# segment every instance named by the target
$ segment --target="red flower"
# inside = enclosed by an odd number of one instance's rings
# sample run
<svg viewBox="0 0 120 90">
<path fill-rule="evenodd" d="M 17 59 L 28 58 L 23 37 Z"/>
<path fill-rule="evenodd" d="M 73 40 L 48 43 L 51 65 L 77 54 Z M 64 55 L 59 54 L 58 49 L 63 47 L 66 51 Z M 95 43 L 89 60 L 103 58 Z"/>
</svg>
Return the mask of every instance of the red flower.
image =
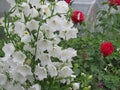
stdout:
<svg viewBox="0 0 120 90">
<path fill-rule="evenodd" d="M 66 2 L 66 3 L 70 4 L 71 2 L 71 0 L 65 0 Z"/>
<path fill-rule="evenodd" d="M 70 4 L 71 2 L 71 0 L 63 0 L 67 3 Z M 60 1 L 64 1 L 62 0 L 57 0 Z"/>
<path fill-rule="evenodd" d="M 106 57 L 112 54 L 114 50 L 114 48 L 111 42 L 103 42 L 101 45 L 101 49 L 100 47 L 101 53 L 102 53 L 104 57 Z"/>
<path fill-rule="evenodd" d="M 120 0 L 109 0 L 110 5 L 113 5 L 111 6 L 116 5 L 120 5 Z"/>
<path fill-rule="evenodd" d="M 78 23 L 80 23 L 84 21 L 84 16 L 83 12 L 79 11 L 75 10 L 77 11 L 73 11 L 71 18 L 73 22 Z"/>
</svg>

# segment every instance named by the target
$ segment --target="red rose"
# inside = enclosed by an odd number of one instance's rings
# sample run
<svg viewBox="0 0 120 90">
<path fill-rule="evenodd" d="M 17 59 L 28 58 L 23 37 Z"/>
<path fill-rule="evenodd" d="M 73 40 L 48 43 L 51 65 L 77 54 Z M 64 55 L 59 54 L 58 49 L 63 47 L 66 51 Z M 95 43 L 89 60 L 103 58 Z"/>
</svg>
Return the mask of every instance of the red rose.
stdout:
<svg viewBox="0 0 120 90">
<path fill-rule="evenodd" d="M 65 0 L 66 2 L 66 3 L 70 4 L 71 2 L 71 0 Z"/>
<path fill-rule="evenodd" d="M 110 5 L 120 5 L 120 0 L 109 0 Z"/>
<path fill-rule="evenodd" d="M 73 11 L 71 18 L 73 22 L 78 23 L 80 23 L 84 21 L 84 14 L 80 11 Z"/>
<path fill-rule="evenodd" d="M 67 3 L 70 4 L 71 2 L 71 0 L 63 0 Z M 57 0 L 60 1 L 64 1 L 62 0 Z"/>
<path fill-rule="evenodd" d="M 103 42 L 101 45 L 101 49 L 100 47 L 101 53 L 102 53 L 104 57 L 106 57 L 112 54 L 114 50 L 114 48 L 111 42 Z"/>
</svg>

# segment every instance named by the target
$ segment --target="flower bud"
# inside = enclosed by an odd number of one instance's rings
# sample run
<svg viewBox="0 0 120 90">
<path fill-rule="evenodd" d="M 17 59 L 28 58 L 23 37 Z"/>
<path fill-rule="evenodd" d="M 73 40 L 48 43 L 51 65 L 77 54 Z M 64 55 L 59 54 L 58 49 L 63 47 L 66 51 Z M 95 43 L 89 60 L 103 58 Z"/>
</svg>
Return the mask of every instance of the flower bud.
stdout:
<svg viewBox="0 0 120 90">
<path fill-rule="evenodd" d="M 80 86 L 80 83 L 73 83 L 73 90 L 78 90 Z"/>
<path fill-rule="evenodd" d="M 24 63 L 25 64 L 30 65 L 31 63 L 31 59 L 26 59 Z"/>
<path fill-rule="evenodd" d="M 83 90 L 90 90 L 91 88 L 91 86 L 87 86 L 89 87 L 84 87 Z"/>
<path fill-rule="evenodd" d="M 88 78 L 90 80 L 94 77 L 91 75 L 89 75 Z"/>
<path fill-rule="evenodd" d="M 85 73 L 81 73 L 81 77 L 82 76 L 86 77 L 86 74 Z"/>
</svg>

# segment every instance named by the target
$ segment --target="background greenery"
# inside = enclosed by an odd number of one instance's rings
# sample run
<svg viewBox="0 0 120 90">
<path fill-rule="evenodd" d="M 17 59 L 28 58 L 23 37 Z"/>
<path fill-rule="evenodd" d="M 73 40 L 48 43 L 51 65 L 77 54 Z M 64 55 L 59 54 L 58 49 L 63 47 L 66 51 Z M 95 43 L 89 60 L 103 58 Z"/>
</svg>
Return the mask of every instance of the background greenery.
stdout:
<svg viewBox="0 0 120 90">
<path fill-rule="evenodd" d="M 71 47 L 77 50 L 77 52 L 78 56 L 74 58 L 74 63 L 73 61 L 74 66 L 74 70 L 77 75 L 77 79 L 75 79 L 81 83 L 81 90 L 120 90 L 120 36 L 120 12 L 116 11 L 118 10 L 117 6 L 111 6 L 106 10 L 100 10 L 98 13 L 98 15 L 95 27 L 93 32 L 87 28 L 86 28 L 85 24 L 81 24 L 81 28 L 79 28 L 79 31 L 78 38 L 69 40 L 70 41 L 64 41 L 60 44 L 65 47 L 63 48 Z M 102 42 L 107 42 L 105 41 L 109 41 L 113 43 L 114 47 L 114 51 L 112 55 L 105 58 L 103 56 L 100 51 L 100 46 Z M 115 10 L 114 14 L 112 11 L 110 11 L 114 9 Z M 108 3 L 102 3 L 106 5 Z"/>
<path fill-rule="evenodd" d="M 77 54 L 79 54 L 74 58 L 73 65 L 74 66 L 73 69 L 74 71 L 77 76 L 76 81 L 79 82 L 80 82 L 80 90 L 120 90 L 120 37 L 119 39 L 120 33 L 120 14 L 118 11 L 117 13 L 117 6 L 113 6 L 115 7 L 111 7 L 106 10 L 101 10 L 98 12 L 98 16 L 94 30 L 96 32 L 92 32 L 87 28 L 85 23 L 83 23 L 81 24 L 79 29 L 78 38 L 69 40 L 70 41 L 64 41 L 59 44 L 65 48 L 70 47 L 71 47 L 77 50 Z M 103 56 L 100 51 L 100 46 L 103 41 L 109 41 L 113 43 L 115 49 L 113 54 L 112 55 L 105 58 Z M 1 38 L 0 41 L 0 57 L 4 56 L 4 53 L 2 52 L 2 48 L 4 44 L 5 38 Z M 116 11 L 113 13 L 112 14 L 111 9 L 115 9 Z M 3 30 L 2 26 L 1 28 L 0 26 L 0 31 Z M 1 35 L 0 37 L 2 37 L 2 34 L 0 34 Z M 106 4 L 108 3 L 103 3 Z"/>
</svg>

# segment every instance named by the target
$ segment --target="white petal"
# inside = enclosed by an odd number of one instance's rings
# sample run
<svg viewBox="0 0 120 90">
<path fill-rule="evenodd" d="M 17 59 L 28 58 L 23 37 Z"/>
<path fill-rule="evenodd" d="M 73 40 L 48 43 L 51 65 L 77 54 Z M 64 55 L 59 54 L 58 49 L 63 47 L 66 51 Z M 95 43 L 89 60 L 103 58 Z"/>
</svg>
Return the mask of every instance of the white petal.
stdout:
<svg viewBox="0 0 120 90">
<path fill-rule="evenodd" d="M 11 8 L 15 6 L 16 2 L 15 4 L 15 0 L 5 0 L 9 3 L 10 3 Z"/>
<path fill-rule="evenodd" d="M 37 84 L 34 85 L 27 90 L 41 90 L 41 86 Z"/>
<path fill-rule="evenodd" d="M 80 84 L 81 83 L 73 83 L 73 90 L 79 90 Z"/>
<path fill-rule="evenodd" d="M 36 66 L 35 73 L 38 77 L 39 79 L 40 80 L 44 80 L 42 79 L 47 78 L 47 72 L 45 68 L 44 67 Z"/>
<path fill-rule="evenodd" d="M 34 30 L 38 30 L 39 24 L 39 22 L 34 20 L 29 21 L 31 22 L 27 22 L 27 27 L 30 31 Z"/>
<path fill-rule="evenodd" d="M 69 61 L 73 59 L 71 58 L 77 55 L 77 54 L 75 50 L 71 48 L 70 48 L 63 50 L 61 56 L 62 57 L 60 59 L 64 62 L 66 62 L 68 59 Z"/>
<path fill-rule="evenodd" d="M 24 15 L 28 17 L 30 15 L 31 11 L 30 7 L 29 7 L 28 3 L 24 3 L 22 4 L 23 10 Z"/>
<path fill-rule="evenodd" d="M 10 87 L 6 90 L 25 90 L 22 86 L 18 85 L 15 85 Z"/>
<path fill-rule="evenodd" d="M 37 42 L 38 50 L 41 51 L 50 50 L 52 47 L 53 46 L 51 41 L 46 39 L 42 39 L 38 41 Z"/>
<path fill-rule="evenodd" d="M 39 56 L 38 56 L 41 62 L 41 65 L 44 66 L 51 64 L 51 60 L 49 55 L 47 54 L 41 53 L 43 54 L 39 54 Z"/>
<path fill-rule="evenodd" d="M 4 85 L 6 83 L 7 79 L 6 75 L 0 73 L 0 85 Z"/>
<path fill-rule="evenodd" d="M 47 69 L 48 67 L 48 73 L 49 73 L 51 77 L 57 76 L 57 72 L 58 74 L 56 67 L 53 65 L 48 65 Z"/>
<path fill-rule="evenodd" d="M 24 23 L 22 23 L 18 21 L 14 23 L 15 27 L 15 33 L 19 35 L 21 38 L 23 34 L 24 35 L 25 26 Z"/>
<path fill-rule="evenodd" d="M 68 40 L 72 38 L 76 38 L 77 37 L 77 33 L 78 33 L 77 29 L 73 28 L 74 29 L 68 29 L 65 34 L 66 38 L 64 39 Z"/>
<path fill-rule="evenodd" d="M 67 13 L 67 12 L 69 9 L 68 4 L 64 1 L 61 1 L 57 2 L 57 4 L 55 8 L 55 13 Z"/>
<path fill-rule="evenodd" d="M 24 47 L 25 52 L 26 51 L 30 51 L 34 56 L 35 53 L 35 48 L 32 48 L 29 44 L 25 44 Z"/>
<path fill-rule="evenodd" d="M 12 76 L 14 80 L 14 81 L 18 81 L 23 84 L 26 80 L 26 79 L 22 74 L 15 72 L 14 71 Z"/>
<path fill-rule="evenodd" d="M 5 55 L 5 56 L 9 56 L 14 53 L 15 49 L 14 45 L 12 43 L 8 43 L 7 45 L 6 43 L 2 49 L 4 51 Z"/>
<path fill-rule="evenodd" d="M 61 47 L 57 46 L 55 46 L 48 51 L 50 56 L 51 56 L 55 57 L 60 58 L 60 56 L 62 52 L 62 51 Z"/>
<path fill-rule="evenodd" d="M 38 8 L 40 7 L 40 1 L 38 0 L 29 0 L 29 2 L 32 6 L 32 7 L 36 6 L 34 7 Z"/>
<path fill-rule="evenodd" d="M 31 67 L 27 65 L 22 65 L 24 66 L 21 66 L 17 68 L 17 72 L 21 73 L 25 78 L 27 75 L 32 75 L 31 68 Z"/>
<path fill-rule="evenodd" d="M 30 15 L 32 18 L 37 17 L 39 13 L 38 12 L 35 8 L 32 8 L 31 10 L 31 14 Z"/>
<path fill-rule="evenodd" d="M 71 76 L 73 72 L 72 69 L 67 66 L 64 66 L 59 72 L 59 77 L 70 77 Z"/>
<path fill-rule="evenodd" d="M 15 52 L 12 56 L 13 56 L 13 61 L 18 63 L 23 64 L 26 58 L 26 55 L 20 51 Z"/>
<path fill-rule="evenodd" d="M 0 19 L 0 25 L 5 26 L 4 19 L 6 18 L 2 17 Z"/>
<path fill-rule="evenodd" d="M 21 42 L 27 43 L 31 41 L 31 37 L 28 33 L 28 35 L 23 35 L 25 36 L 21 37 Z"/>
</svg>

